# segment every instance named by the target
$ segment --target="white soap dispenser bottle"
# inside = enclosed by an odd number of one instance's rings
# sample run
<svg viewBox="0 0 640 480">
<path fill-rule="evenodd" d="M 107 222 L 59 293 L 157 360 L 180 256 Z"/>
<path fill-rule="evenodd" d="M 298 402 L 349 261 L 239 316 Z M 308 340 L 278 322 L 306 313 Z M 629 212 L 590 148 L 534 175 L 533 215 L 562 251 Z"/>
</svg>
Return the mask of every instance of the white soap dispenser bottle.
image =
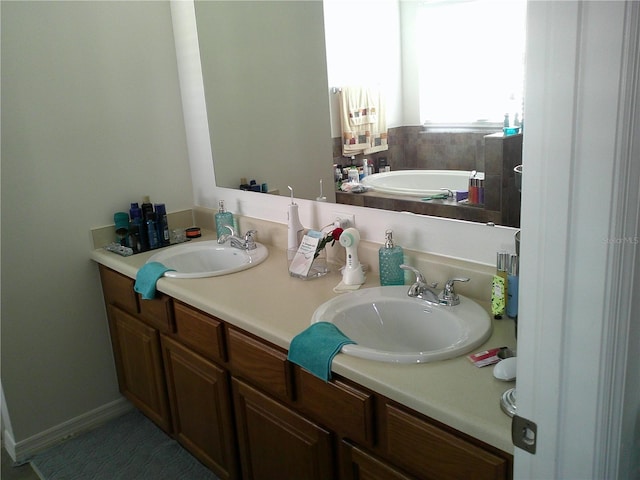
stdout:
<svg viewBox="0 0 640 480">
<path fill-rule="evenodd" d="M 293 200 L 293 187 L 287 186 L 291 193 L 291 203 L 288 207 L 288 259 L 290 260 L 294 257 L 302 239 L 304 232 L 304 228 L 299 220 L 298 205 Z"/>
</svg>

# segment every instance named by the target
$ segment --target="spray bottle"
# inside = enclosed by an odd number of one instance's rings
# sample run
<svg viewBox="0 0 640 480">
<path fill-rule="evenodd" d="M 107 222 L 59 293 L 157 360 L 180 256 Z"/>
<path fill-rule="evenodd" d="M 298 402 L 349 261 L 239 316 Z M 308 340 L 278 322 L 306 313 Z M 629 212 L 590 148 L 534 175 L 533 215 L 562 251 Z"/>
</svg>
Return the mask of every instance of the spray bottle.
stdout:
<svg viewBox="0 0 640 480">
<path fill-rule="evenodd" d="M 299 220 L 298 209 L 298 205 L 293 200 L 293 187 L 287 186 L 291 193 L 291 203 L 288 208 L 288 258 L 291 260 L 295 254 L 301 242 L 304 232 L 304 228 Z"/>
</svg>

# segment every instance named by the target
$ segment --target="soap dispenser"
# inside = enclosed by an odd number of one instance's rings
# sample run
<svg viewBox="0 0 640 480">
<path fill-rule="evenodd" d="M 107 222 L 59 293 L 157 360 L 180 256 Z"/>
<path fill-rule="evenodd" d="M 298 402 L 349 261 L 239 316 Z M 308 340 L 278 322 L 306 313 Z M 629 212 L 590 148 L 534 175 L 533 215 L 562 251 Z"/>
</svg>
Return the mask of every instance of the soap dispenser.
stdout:
<svg viewBox="0 0 640 480">
<path fill-rule="evenodd" d="M 404 285 L 404 272 L 400 267 L 404 262 L 403 248 L 394 244 L 392 234 L 392 230 L 386 230 L 385 235 L 385 245 L 379 249 L 379 260 L 380 282 L 381 286 L 398 285 Z"/>
<path fill-rule="evenodd" d="M 217 238 L 219 238 L 223 235 L 231 233 L 226 227 L 227 226 L 234 227 L 233 213 L 226 211 L 224 204 L 224 200 L 219 200 L 219 211 L 215 215 L 215 223 Z"/>
<path fill-rule="evenodd" d="M 288 259 L 290 260 L 294 257 L 302 239 L 304 232 L 304 228 L 299 219 L 298 210 L 298 206 L 294 201 L 293 191 L 292 187 L 287 186 L 291 193 L 291 203 L 288 208 L 288 252 Z"/>
</svg>

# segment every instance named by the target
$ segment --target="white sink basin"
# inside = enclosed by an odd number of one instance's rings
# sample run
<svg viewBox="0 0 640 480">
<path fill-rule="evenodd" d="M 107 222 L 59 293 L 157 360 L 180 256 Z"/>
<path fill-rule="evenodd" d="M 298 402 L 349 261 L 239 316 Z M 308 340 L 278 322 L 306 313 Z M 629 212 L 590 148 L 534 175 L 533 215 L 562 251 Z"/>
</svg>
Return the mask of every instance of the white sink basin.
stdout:
<svg viewBox="0 0 640 480">
<path fill-rule="evenodd" d="M 226 244 L 221 245 L 214 241 L 203 241 L 195 243 L 186 244 L 170 247 L 163 251 L 157 253 L 150 257 L 148 262 L 159 262 L 175 271 L 167 271 L 164 276 L 174 278 L 199 278 L 217 276 L 233 273 L 251 268 L 263 262 L 268 256 L 268 249 L 263 245 L 256 242 L 256 249 L 247 251 L 232 247 Z"/>
<path fill-rule="evenodd" d="M 323 321 L 334 323 L 344 334 L 357 343 L 343 346 L 341 352 L 349 355 L 378 361 L 402 363 L 422 363 L 453 358 L 469 353 L 487 340 L 492 333 L 492 324 L 488 313 L 479 305 L 466 297 L 460 296 L 460 304 L 456 306 L 431 305 L 420 299 L 407 297 L 408 286 L 389 286 L 364 289 L 336 297 L 323 304 L 314 312 L 311 323 Z"/>
</svg>

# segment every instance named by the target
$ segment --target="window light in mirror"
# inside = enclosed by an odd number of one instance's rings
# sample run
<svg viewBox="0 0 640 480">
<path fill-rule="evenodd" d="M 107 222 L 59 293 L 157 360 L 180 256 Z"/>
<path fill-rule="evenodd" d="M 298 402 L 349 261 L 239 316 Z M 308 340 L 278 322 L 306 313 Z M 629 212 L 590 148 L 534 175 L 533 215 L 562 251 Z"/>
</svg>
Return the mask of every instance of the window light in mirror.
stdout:
<svg viewBox="0 0 640 480">
<path fill-rule="evenodd" d="M 488 123 L 502 127 L 505 113 L 509 113 L 512 122 L 516 113 L 522 118 L 525 46 L 526 0 L 502 1 L 475 0 L 463 2 L 450 1 L 425 2 L 418 11 L 416 28 L 417 34 L 416 60 L 419 66 L 420 115 L 423 122 L 436 123 L 475 124 L 480 120 L 479 126 Z M 514 58 L 517 62 L 518 68 L 514 68 Z"/>
</svg>

